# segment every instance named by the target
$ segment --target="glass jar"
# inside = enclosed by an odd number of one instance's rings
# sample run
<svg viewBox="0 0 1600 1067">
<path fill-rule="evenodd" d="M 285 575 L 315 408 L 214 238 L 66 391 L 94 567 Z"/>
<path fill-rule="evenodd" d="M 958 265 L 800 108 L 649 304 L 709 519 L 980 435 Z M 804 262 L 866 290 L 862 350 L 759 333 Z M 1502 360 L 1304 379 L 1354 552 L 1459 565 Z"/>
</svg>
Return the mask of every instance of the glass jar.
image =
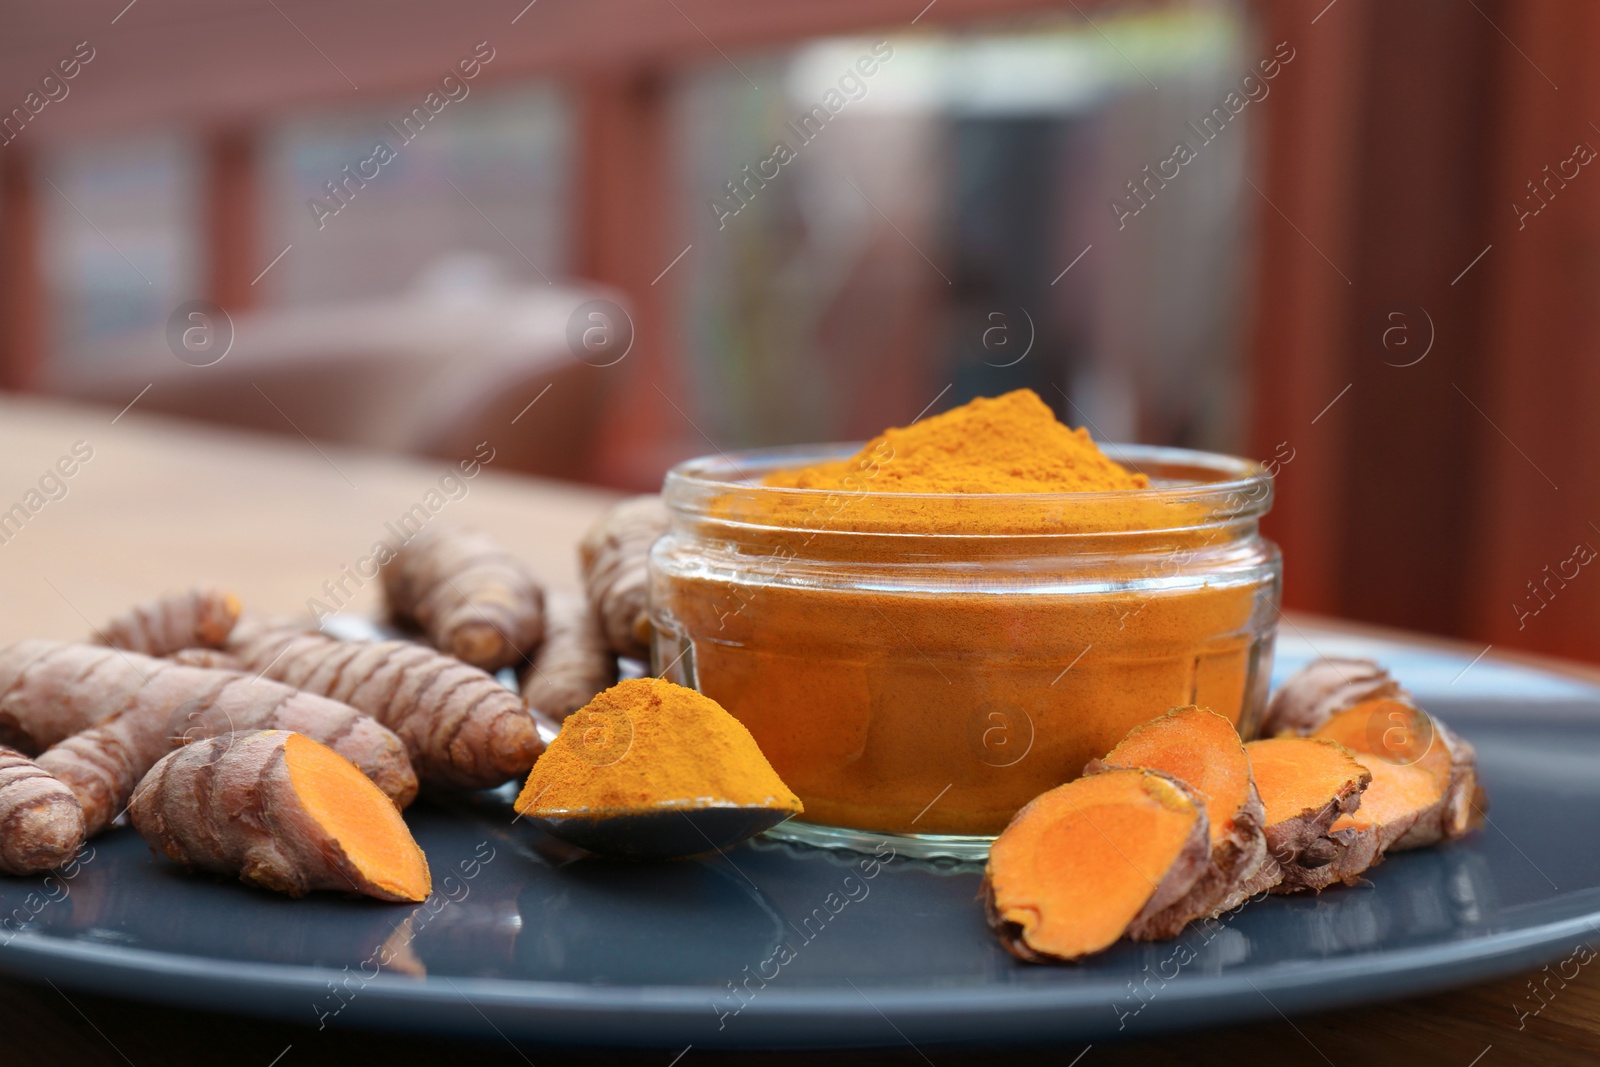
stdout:
<svg viewBox="0 0 1600 1067">
<path fill-rule="evenodd" d="M 1017 809 L 1041 792 L 1079 776 L 1088 760 L 1102 756 L 1134 726 L 1179 705 L 1200 704 L 1225 715 L 1252 737 L 1264 710 L 1281 581 L 1280 553 L 1257 529 L 1271 499 L 1272 480 L 1257 464 L 1234 457 L 1169 448 L 1109 446 L 1113 458 L 1150 476 L 1151 488 L 1100 493 L 957 495 L 872 493 L 873 465 L 863 462 L 853 492 L 772 488 L 759 483 L 772 471 L 849 458 L 853 447 L 764 450 L 689 461 L 670 471 L 663 490 L 672 525 L 650 554 L 654 662 L 664 677 L 707 693 L 743 722 L 806 811 L 772 833 L 816 845 L 872 848 L 889 835 L 900 854 L 980 859 Z"/>
</svg>

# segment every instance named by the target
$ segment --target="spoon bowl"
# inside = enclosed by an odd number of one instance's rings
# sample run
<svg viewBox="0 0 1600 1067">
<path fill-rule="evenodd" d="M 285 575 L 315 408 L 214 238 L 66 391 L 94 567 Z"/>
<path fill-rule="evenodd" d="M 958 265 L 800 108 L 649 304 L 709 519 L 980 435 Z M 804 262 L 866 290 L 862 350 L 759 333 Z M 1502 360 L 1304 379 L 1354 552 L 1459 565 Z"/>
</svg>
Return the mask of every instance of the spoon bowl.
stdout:
<svg viewBox="0 0 1600 1067">
<path fill-rule="evenodd" d="M 524 817 L 554 837 L 601 856 L 640 860 L 662 860 L 675 859 L 721 850 L 778 825 L 795 813 L 785 808 L 728 805 L 668 806 L 651 810 L 628 809 L 531 814 Z"/>
</svg>

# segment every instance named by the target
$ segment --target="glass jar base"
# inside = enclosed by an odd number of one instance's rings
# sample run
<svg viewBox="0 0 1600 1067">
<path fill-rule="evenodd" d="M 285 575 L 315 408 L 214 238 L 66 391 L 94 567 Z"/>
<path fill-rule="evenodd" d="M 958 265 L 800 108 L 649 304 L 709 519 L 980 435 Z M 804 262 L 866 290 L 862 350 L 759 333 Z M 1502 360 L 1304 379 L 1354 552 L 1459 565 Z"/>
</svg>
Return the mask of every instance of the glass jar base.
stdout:
<svg viewBox="0 0 1600 1067">
<path fill-rule="evenodd" d="M 886 832 L 820 825 L 790 819 L 765 832 L 768 838 L 827 849 L 842 849 L 869 855 L 875 854 L 883 843 L 889 843 L 897 855 L 917 859 L 949 859 L 980 863 L 986 861 L 994 837 L 985 835 L 951 835 Z"/>
</svg>

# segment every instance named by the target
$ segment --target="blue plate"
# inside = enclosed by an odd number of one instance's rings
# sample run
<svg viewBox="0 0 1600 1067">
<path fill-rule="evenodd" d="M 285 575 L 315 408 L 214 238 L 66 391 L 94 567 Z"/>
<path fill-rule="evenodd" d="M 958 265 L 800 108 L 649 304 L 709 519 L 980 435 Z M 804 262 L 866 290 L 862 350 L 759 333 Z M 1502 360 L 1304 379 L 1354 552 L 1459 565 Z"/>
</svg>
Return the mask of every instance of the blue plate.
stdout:
<svg viewBox="0 0 1600 1067">
<path fill-rule="evenodd" d="M 1290 631 L 1279 642 L 1279 673 L 1318 651 L 1377 655 L 1477 747 L 1492 803 L 1490 826 L 1461 844 L 1395 856 L 1372 873 L 1370 887 L 1267 900 L 1166 943 L 1124 944 L 1082 966 L 1022 965 L 1001 950 L 982 922 L 976 869 L 910 861 L 884 848 L 875 859 L 756 841 L 707 860 L 628 865 L 591 860 L 513 819 L 507 793 L 481 794 L 444 807 L 420 805 L 407 816 L 433 867 L 437 894 L 421 907 L 328 897 L 291 901 L 212 878 L 185 876 L 152 856 L 130 829 L 109 832 L 79 866 L 50 878 L 0 880 L 0 969 L 20 977 L 133 998 L 318 1024 L 462 1033 L 561 1043 L 747 1047 L 1082 1041 L 1388 999 L 1478 981 L 1570 957 L 1600 926 L 1600 690 L 1545 672 L 1463 657 L 1312 632 L 1309 642 Z"/>
</svg>

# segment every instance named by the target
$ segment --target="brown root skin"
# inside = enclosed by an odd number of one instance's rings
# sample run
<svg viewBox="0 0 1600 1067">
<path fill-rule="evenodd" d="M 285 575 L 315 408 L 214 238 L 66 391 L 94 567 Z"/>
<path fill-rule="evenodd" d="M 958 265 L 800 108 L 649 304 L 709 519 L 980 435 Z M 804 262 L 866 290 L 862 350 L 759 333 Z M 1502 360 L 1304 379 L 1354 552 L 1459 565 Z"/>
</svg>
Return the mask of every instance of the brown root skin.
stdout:
<svg viewBox="0 0 1600 1067">
<path fill-rule="evenodd" d="M 400 737 L 419 780 L 425 785 L 471 789 L 489 788 L 526 775 L 543 748 L 535 720 L 518 696 L 485 672 L 428 647 L 404 641 L 346 642 L 315 633 L 250 626 L 229 648 L 250 670 L 303 691 L 344 703 L 380 722 Z"/>
<path fill-rule="evenodd" d="M 82 809 L 69 787 L 14 749 L 0 747 L 0 839 L 0 872 L 16 875 L 34 874 L 64 866 L 78 853 L 86 836 Z"/>
<path fill-rule="evenodd" d="M 1338 882 L 1348 886 L 1360 884 L 1366 871 L 1382 863 L 1384 857 L 1377 834 L 1370 830 L 1347 829 L 1330 831 L 1316 840 L 1287 864 L 1278 864 L 1282 877 L 1270 890 L 1275 894 L 1284 894 L 1308 890 L 1319 892 Z"/>
<path fill-rule="evenodd" d="M 1142 767 L 1181 778 L 1206 799 L 1211 838 L 1209 866 L 1186 895 L 1129 932 L 1136 939 L 1163 939 L 1175 936 L 1191 921 L 1228 911 L 1277 882 L 1280 874 L 1269 858 L 1264 830 L 1265 812 L 1251 774 L 1248 756 L 1232 722 L 1208 709 L 1190 706 L 1175 709 L 1136 728 L 1102 760 L 1092 760 L 1083 773 L 1093 774 L 1114 768 Z M 1231 784 L 1237 788 L 1237 802 L 1228 811 L 1219 811 L 1213 802 L 1212 793 Z"/>
<path fill-rule="evenodd" d="M 328 747 L 355 765 L 402 811 L 409 806 L 418 793 L 418 779 L 401 738 L 374 718 L 344 703 L 248 675 L 229 674 L 227 682 L 205 704 L 189 706 L 177 723 L 169 723 L 170 738 L 179 742 L 222 735 L 233 731 L 290 730 Z"/>
<path fill-rule="evenodd" d="M 1443 745 L 1450 757 L 1451 775 L 1445 790 L 1445 800 L 1440 812 L 1438 826 L 1434 827 L 1425 819 L 1394 846 L 1398 850 L 1426 846 L 1440 840 L 1454 840 L 1480 828 L 1486 823 L 1489 800 L 1477 772 L 1475 747 L 1457 735 L 1437 717 L 1432 717 L 1437 744 Z"/>
<path fill-rule="evenodd" d="M 1282 733 L 1309 734 L 1317 730 L 1335 713 L 1369 700 L 1406 697 L 1405 691 L 1387 670 L 1372 660 L 1355 658 L 1325 657 L 1313 661 L 1289 677 L 1270 699 L 1260 732 L 1262 737 L 1271 737 Z"/>
<path fill-rule="evenodd" d="M 133 709 L 120 712 L 104 723 L 67 739 L 36 758 L 39 766 L 70 788 L 81 807 L 86 836 L 93 837 L 105 829 L 120 815 L 143 774 L 173 747 L 161 718 Z"/>
<path fill-rule="evenodd" d="M 235 657 L 225 651 L 209 648 L 186 648 L 170 654 L 166 658 L 171 662 L 179 665 L 214 670 L 221 670 L 239 672 L 243 671 L 243 664 Z"/>
<path fill-rule="evenodd" d="M 240 615 L 240 603 L 236 597 L 220 589 L 197 588 L 179 593 L 171 593 L 140 604 L 111 620 L 95 633 L 94 643 L 161 658 L 188 648 L 222 648 Z"/>
<path fill-rule="evenodd" d="M 1347 747 L 1322 739 L 1290 737 L 1252 742 L 1246 745 L 1266 811 L 1264 831 L 1270 859 L 1281 877 L 1272 892 L 1320 891 L 1336 882 L 1358 883 L 1363 872 L 1382 861 L 1377 835 L 1372 829 L 1331 830 L 1335 820 L 1360 808 L 1361 795 L 1373 778 Z M 1283 775 L 1269 772 L 1267 761 L 1291 752 L 1295 759 L 1319 771 L 1334 784 L 1315 794 L 1316 800 L 1297 809 L 1274 795 Z"/>
<path fill-rule="evenodd" d="M 1075 962 L 1111 946 L 1122 936 L 1151 938 L 1150 924 L 1188 894 L 1209 865 L 1210 841 L 1203 798 L 1182 781 L 1155 770 L 1109 769 L 1099 774 L 1073 781 L 1041 795 L 1018 812 L 991 850 L 981 890 L 987 921 L 1008 952 L 1024 961 L 1038 963 Z M 1041 903 L 1055 886 L 1034 886 L 1023 889 L 1010 884 L 1016 876 L 999 868 L 1013 862 L 1002 842 L 1010 835 L 1025 844 L 1020 850 L 1025 864 L 1034 851 L 1025 845 L 1039 834 L 1032 822 L 1060 817 L 1061 807 L 1099 829 L 1088 810 L 1106 810 L 1111 804 L 1098 804 L 1089 809 L 1080 808 L 1067 794 L 1087 791 L 1116 779 L 1136 783 L 1145 795 L 1131 794 L 1130 805 L 1152 803 L 1193 816 L 1188 831 L 1155 880 L 1141 874 L 1133 889 L 1139 895 L 1131 917 L 1120 929 L 1089 938 L 1075 951 L 1054 951 L 1040 944 L 1040 933 L 1049 920 Z M 1124 850 L 1146 843 L 1131 837 L 1113 848 L 1124 862 L 1132 863 Z M 1070 875 L 1093 879 L 1102 871 L 1069 869 Z M 1019 914 L 1034 916 L 1033 931 L 1011 916 Z M 1054 857 L 1071 864 L 1073 857 Z"/>
<path fill-rule="evenodd" d="M 117 709 L 105 696 L 106 692 L 125 693 L 144 683 L 134 655 L 88 645 L 74 645 L 45 640 L 25 640 L 0 647 L 0 743 L 33 757 L 69 737 L 93 726 Z M 86 675 L 93 676 L 94 685 L 84 685 Z"/>
<path fill-rule="evenodd" d="M 616 656 L 609 649 L 595 612 L 584 597 L 557 593 L 550 597 L 546 637 L 524 679 L 522 693 L 525 703 L 559 723 L 586 705 L 598 694 L 611 687 L 617 680 Z"/>
<path fill-rule="evenodd" d="M 342 757 L 300 735 L 282 731 L 261 731 L 200 740 L 167 755 L 142 779 L 128 809 L 132 823 L 153 850 L 186 867 L 236 876 L 242 881 L 296 897 L 317 889 L 359 894 L 392 901 L 422 901 L 431 888 L 425 859 L 390 801 Z"/>
<path fill-rule="evenodd" d="M 417 782 L 400 739 L 370 718 L 340 704 L 236 673 L 207 670 L 97 646 L 25 641 L 25 657 L 16 646 L 0 647 L 0 666 L 15 654 L 30 664 L 0 702 L 0 706 L 33 737 L 49 736 L 64 723 L 80 727 L 37 757 L 37 764 L 70 788 L 82 808 L 85 832 L 92 837 L 120 814 L 142 775 L 177 743 L 239 730 L 290 727 L 327 742 L 355 763 L 401 806 L 415 796 Z"/>
<path fill-rule="evenodd" d="M 650 548 L 668 528 L 668 512 L 659 495 L 652 494 L 625 499 L 612 506 L 588 529 L 579 546 L 580 567 L 589 601 L 597 612 L 611 650 L 617 655 L 648 660 L 651 629 L 648 614 L 648 585 L 647 562 Z"/>
<path fill-rule="evenodd" d="M 546 629 L 544 591 L 532 572 L 494 539 L 478 531 L 428 527 L 407 542 L 381 570 L 387 606 L 395 619 L 417 625 L 435 647 L 487 672 L 522 663 L 539 645 Z"/>
</svg>

